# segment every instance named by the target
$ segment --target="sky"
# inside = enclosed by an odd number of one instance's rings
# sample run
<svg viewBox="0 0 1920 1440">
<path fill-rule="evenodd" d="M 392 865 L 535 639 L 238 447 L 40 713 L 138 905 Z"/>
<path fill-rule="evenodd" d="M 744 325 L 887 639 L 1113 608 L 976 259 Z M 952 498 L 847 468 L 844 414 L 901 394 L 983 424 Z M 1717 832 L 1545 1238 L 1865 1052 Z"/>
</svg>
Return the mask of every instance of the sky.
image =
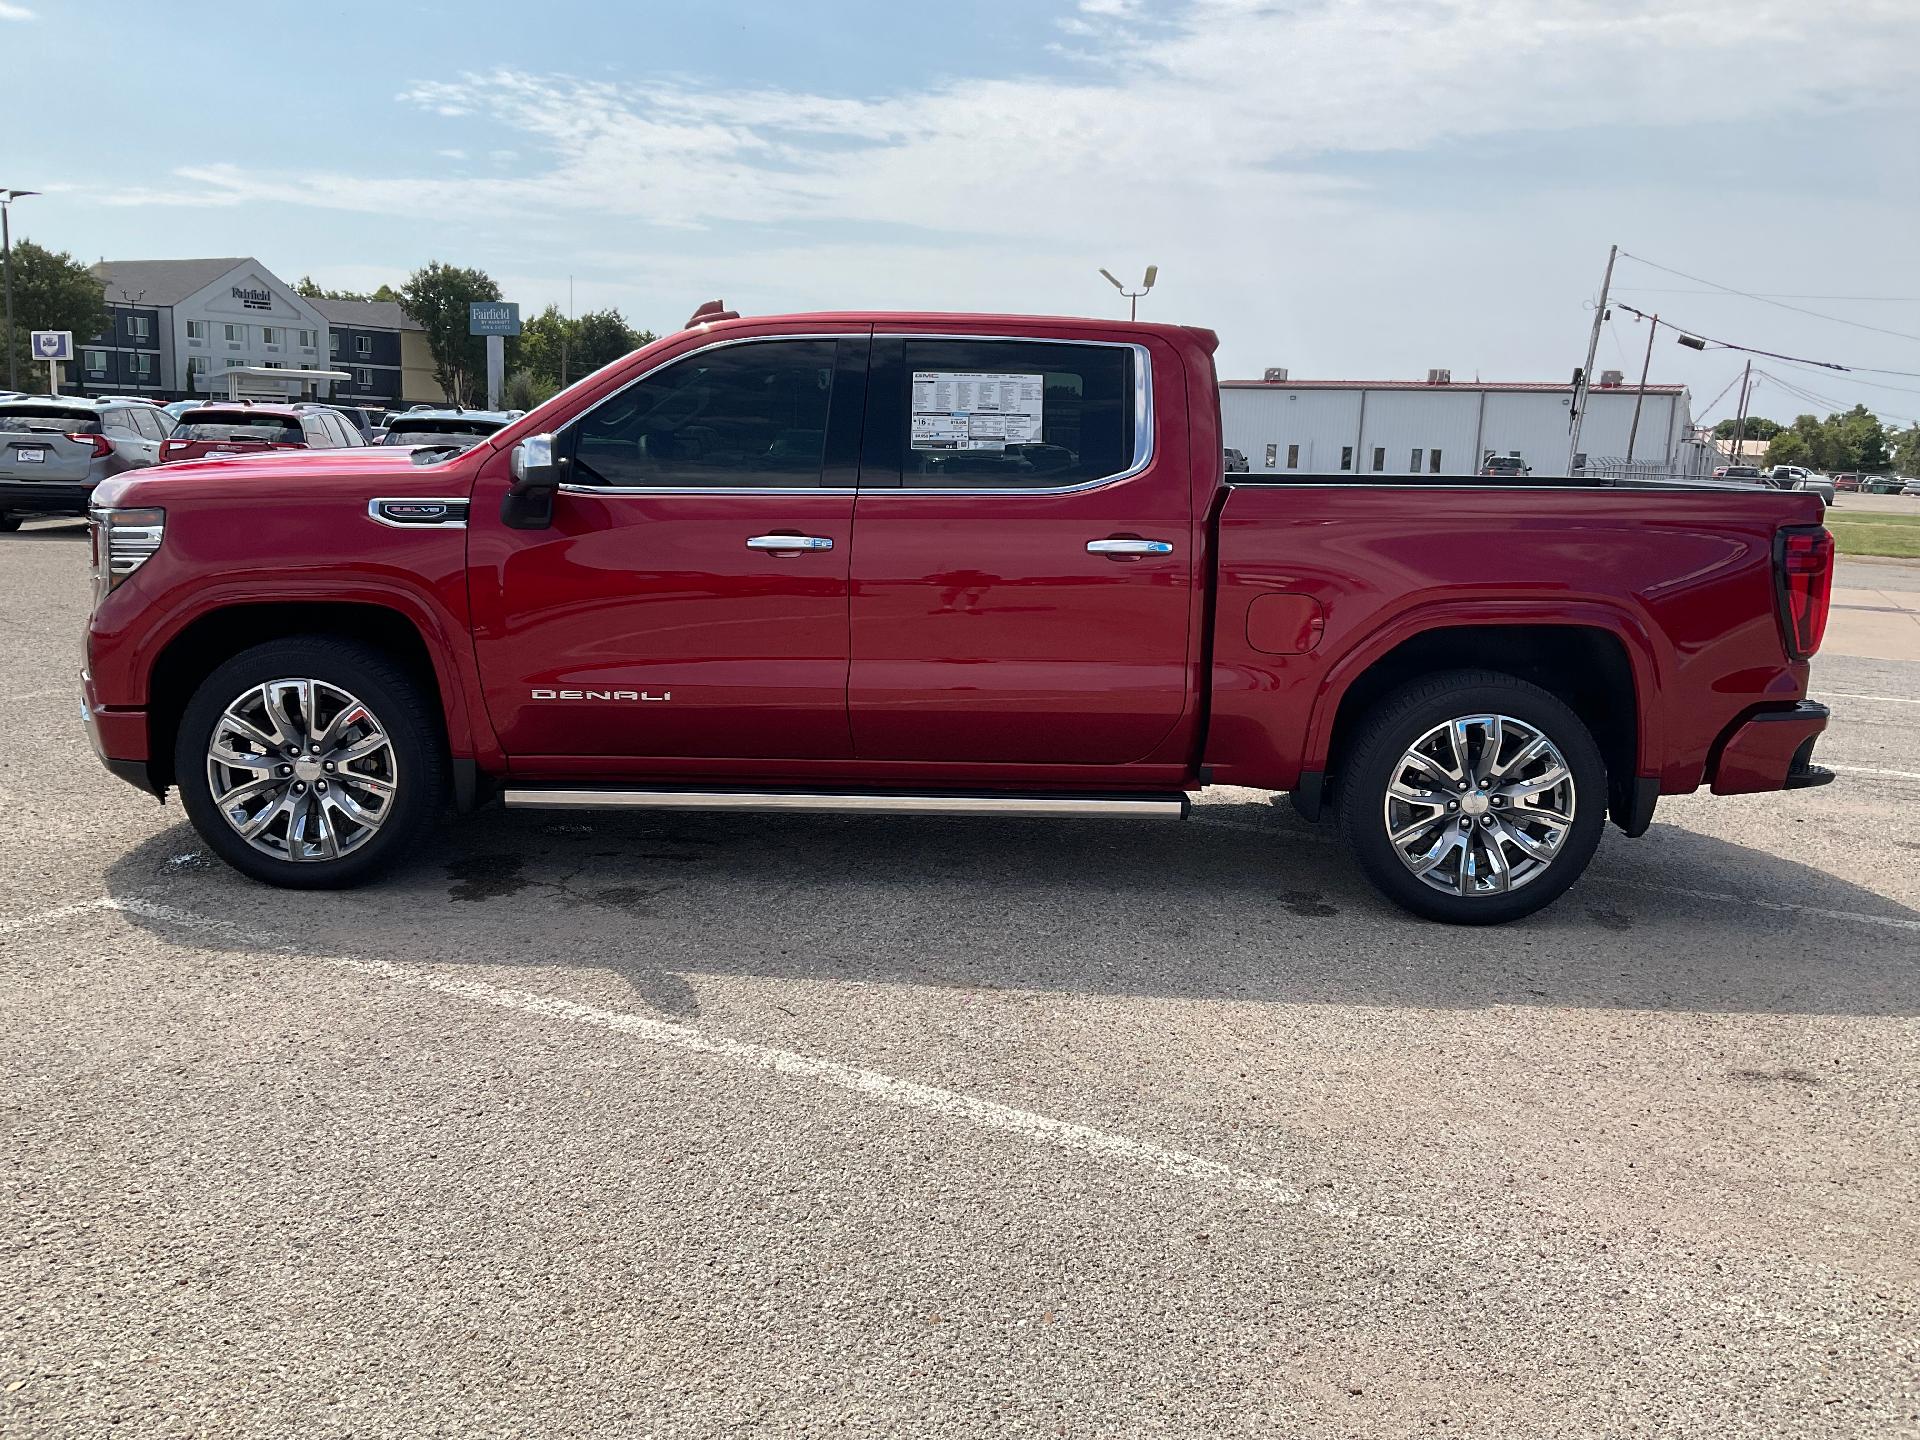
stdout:
<svg viewBox="0 0 1920 1440">
<path fill-rule="evenodd" d="M 617 306 L 636 325 L 665 331 L 714 296 L 745 313 L 874 308 L 1125 315 L 1125 302 L 1097 273 L 1161 269 L 1140 317 L 1215 329 L 1226 378 L 1284 365 L 1298 378 L 1563 379 L 1583 358 L 1609 244 L 1622 246 L 1613 298 L 1714 339 L 1857 368 L 1844 372 L 1759 358 L 1753 412 L 1778 418 L 1864 403 L 1898 424 L 1920 419 L 1920 11 L 1913 0 L 706 0 L 545 0 L 539 4 L 338 3 L 306 13 L 178 0 L 0 0 L 0 67 L 18 80 L 0 148 L 0 185 L 45 192 L 15 204 L 14 232 L 85 260 L 252 254 L 283 278 L 368 290 L 432 259 L 485 268 L 523 308 Z M 1692 387 L 1697 414 L 1731 415 L 1745 355 L 1682 348 L 1662 326 L 1650 378 Z M 1639 374 L 1649 326 L 1615 306 L 1595 366 Z"/>
</svg>

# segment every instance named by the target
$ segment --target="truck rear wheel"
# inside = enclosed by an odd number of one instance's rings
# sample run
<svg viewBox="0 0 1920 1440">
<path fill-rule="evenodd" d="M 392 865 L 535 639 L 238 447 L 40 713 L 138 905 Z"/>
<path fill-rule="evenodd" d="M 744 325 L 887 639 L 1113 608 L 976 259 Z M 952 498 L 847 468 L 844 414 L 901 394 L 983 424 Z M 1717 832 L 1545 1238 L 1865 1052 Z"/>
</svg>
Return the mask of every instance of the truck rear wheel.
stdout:
<svg viewBox="0 0 1920 1440">
<path fill-rule="evenodd" d="M 1606 766 L 1592 734 L 1574 711 L 1551 693 L 1511 676 L 1485 671 L 1452 671 L 1428 677 L 1387 696 L 1365 719 L 1339 778 L 1338 816 L 1341 830 L 1366 876 L 1389 898 L 1422 917 L 1458 924 L 1501 924 L 1537 911 L 1566 891 L 1583 873 L 1598 846 L 1607 804 Z"/>
<path fill-rule="evenodd" d="M 368 646 L 332 637 L 308 635 L 257 645 L 223 664 L 198 687 L 182 715 L 175 751 L 175 775 L 188 816 L 206 843 L 233 867 L 258 880 L 292 888 L 337 888 L 369 880 L 399 855 L 442 808 L 447 768 L 434 715 L 418 685 L 386 655 Z"/>
</svg>

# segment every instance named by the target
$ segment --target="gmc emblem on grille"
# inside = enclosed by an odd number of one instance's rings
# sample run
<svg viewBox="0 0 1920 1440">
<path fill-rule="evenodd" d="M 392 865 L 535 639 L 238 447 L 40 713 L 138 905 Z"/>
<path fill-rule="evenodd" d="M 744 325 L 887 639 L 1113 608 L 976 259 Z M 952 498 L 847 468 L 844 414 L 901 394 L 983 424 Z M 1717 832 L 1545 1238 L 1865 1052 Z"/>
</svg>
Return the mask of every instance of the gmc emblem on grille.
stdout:
<svg viewBox="0 0 1920 1440">
<path fill-rule="evenodd" d="M 557 689 L 533 688 L 530 693 L 532 700 L 642 702 L 665 702 L 671 700 L 671 691 L 656 694 L 646 691 L 627 690 Z"/>
</svg>

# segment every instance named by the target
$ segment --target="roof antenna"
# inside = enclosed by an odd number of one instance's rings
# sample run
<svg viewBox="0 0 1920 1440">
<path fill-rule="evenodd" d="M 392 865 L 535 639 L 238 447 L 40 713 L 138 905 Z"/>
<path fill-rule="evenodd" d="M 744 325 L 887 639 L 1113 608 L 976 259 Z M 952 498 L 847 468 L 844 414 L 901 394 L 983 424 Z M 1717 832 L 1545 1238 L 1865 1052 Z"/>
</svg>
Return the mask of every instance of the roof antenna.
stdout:
<svg viewBox="0 0 1920 1440">
<path fill-rule="evenodd" d="M 702 325 L 739 318 L 738 312 L 726 308 L 724 301 L 716 299 L 705 302 L 698 306 L 683 328 L 691 329 Z"/>
</svg>

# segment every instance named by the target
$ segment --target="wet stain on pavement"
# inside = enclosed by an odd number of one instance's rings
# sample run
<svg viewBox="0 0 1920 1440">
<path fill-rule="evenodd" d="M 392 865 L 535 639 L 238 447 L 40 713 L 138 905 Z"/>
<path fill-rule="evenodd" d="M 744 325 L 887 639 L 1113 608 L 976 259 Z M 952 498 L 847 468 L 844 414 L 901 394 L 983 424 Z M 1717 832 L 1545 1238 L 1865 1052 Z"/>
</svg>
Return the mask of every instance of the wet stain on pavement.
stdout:
<svg viewBox="0 0 1920 1440">
<path fill-rule="evenodd" d="M 1737 1069 L 1729 1072 L 1732 1078 L 1743 1081 L 1766 1083 L 1791 1083 L 1811 1086 L 1821 1084 L 1819 1078 L 1806 1070 L 1794 1067 L 1784 1067 L 1775 1070 L 1757 1069 Z"/>
<path fill-rule="evenodd" d="M 1630 916 L 1615 910 L 1590 906 L 1587 912 L 1589 917 L 1602 928 L 1617 933 L 1629 931 L 1634 927 L 1634 921 Z"/>
<path fill-rule="evenodd" d="M 449 865 L 446 871 L 448 877 L 456 882 L 448 890 L 449 898 L 458 901 L 484 901 L 511 896 L 527 888 L 533 882 L 520 876 L 525 863 L 524 858 L 508 855 L 482 855 L 463 858 Z"/>
<path fill-rule="evenodd" d="M 651 913 L 651 902 L 654 892 L 638 886 L 620 886 L 594 892 L 590 898 L 594 903 L 622 910 L 630 914 L 643 915 Z"/>
<path fill-rule="evenodd" d="M 1297 890 L 1283 893 L 1279 898 L 1283 907 L 1294 915 L 1306 918 L 1329 918 L 1339 915 L 1337 908 L 1325 902 L 1320 891 L 1313 890 Z"/>
</svg>

